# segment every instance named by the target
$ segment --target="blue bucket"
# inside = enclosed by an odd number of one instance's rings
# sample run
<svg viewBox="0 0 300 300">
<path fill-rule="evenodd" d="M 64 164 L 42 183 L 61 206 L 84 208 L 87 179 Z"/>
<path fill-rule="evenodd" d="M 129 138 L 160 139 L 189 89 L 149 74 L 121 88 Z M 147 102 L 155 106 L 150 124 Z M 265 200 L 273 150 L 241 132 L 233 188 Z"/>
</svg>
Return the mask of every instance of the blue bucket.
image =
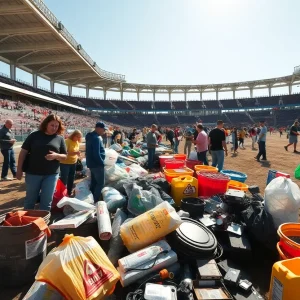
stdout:
<svg viewBox="0 0 300 300">
<path fill-rule="evenodd" d="M 221 173 L 230 177 L 231 181 L 232 180 L 238 181 L 244 183 L 246 181 L 247 177 L 247 175 L 243 173 L 231 170 L 222 170 Z"/>
</svg>

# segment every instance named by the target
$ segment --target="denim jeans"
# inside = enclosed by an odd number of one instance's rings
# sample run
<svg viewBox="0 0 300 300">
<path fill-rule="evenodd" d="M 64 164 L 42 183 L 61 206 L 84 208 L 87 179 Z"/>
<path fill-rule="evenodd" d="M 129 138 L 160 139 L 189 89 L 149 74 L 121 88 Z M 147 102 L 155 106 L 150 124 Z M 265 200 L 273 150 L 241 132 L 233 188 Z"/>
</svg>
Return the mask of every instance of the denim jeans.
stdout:
<svg viewBox="0 0 300 300">
<path fill-rule="evenodd" d="M 174 153 L 177 154 L 178 154 L 178 152 L 179 140 L 175 139 L 174 148 Z"/>
<path fill-rule="evenodd" d="M 95 203 L 101 200 L 102 198 L 101 192 L 104 187 L 105 181 L 104 165 L 99 167 L 94 168 L 90 168 L 91 174 L 91 184 L 90 189 L 93 195 Z"/>
<path fill-rule="evenodd" d="M 204 165 L 208 165 L 207 156 L 207 150 L 202 152 L 197 152 L 197 157 L 199 161 L 203 162 Z"/>
<path fill-rule="evenodd" d="M 223 168 L 224 164 L 224 150 L 218 150 L 216 151 L 211 151 L 212 161 L 212 165 L 213 167 L 217 167 L 220 172 Z"/>
<path fill-rule="evenodd" d="M 75 176 L 76 168 L 76 164 L 60 164 L 60 178 L 63 183 L 67 186 L 68 194 L 70 195 L 72 192 Z"/>
<path fill-rule="evenodd" d="M 14 151 L 13 149 L 8 149 L 4 150 L 1 150 L 1 152 L 4 158 L 2 169 L 1 178 L 5 178 L 8 174 L 9 167 L 14 177 L 16 174 L 16 165 Z"/>
<path fill-rule="evenodd" d="M 153 169 L 154 165 L 155 150 L 157 149 L 153 148 L 148 148 L 148 169 L 151 170 Z"/>
<path fill-rule="evenodd" d="M 266 142 L 264 141 L 259 141 L 258 146 L 259 144 L 259 152 L 257 156 L 258 161 L 261 157 L 261 155 L 263 160 L 264 160 L 268 159 L 266 157 Z"/>
<path fill-rule="evenodd" d="M 24 209 L 34 209 L 36 203 L 40 195 L 40 210 L 45 210 L 50 211 L 53 198 L 59 174 L 45 175 L 35 175 L 26 173 L 25 181 L 26 185 L 26 197 L 24 203 Z"/>
</svg>

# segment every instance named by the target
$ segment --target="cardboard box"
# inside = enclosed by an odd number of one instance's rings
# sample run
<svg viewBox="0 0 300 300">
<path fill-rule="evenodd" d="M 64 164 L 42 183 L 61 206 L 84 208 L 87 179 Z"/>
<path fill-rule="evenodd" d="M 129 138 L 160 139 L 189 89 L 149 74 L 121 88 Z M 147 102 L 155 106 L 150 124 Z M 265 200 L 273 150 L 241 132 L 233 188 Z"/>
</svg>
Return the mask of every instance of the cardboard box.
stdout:
<svg viewBox="0 0 300 300">
<path fill-rule="evenodd" d="M 93 214 L 96 212 L 93 210 L 89 210 L 87 211 L 83 211 L 77 212 L 73 214 L 69 215 L 62 219 L 54 223 L 49 226 L 50 229 L 59 229 L 72 228 L 76 228 L 78 227 L 88 219 L 93 216 Z"/>
<path fill-rule="evenodd" d="M 195 295 L 197 300 L 230 300 L 234 299 L 232 297 L 224 285 L 220 280 L 201 280 L 197 281 L 193 281 L 193 287 Z"/>
</svg>

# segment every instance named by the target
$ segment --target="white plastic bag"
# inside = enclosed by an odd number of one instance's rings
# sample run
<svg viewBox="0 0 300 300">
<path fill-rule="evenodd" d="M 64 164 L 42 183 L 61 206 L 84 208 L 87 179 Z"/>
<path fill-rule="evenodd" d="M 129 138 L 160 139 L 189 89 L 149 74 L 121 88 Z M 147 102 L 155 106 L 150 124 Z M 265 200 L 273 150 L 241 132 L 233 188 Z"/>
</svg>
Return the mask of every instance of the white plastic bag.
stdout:
<svg viewBox="0 0 300 300">
<path fill-rule="evenodd" d="M 105 166 L 105 182 L 108 183 L 121 180 L 129 177 L 129 175 L 125 169 L 123 169 L 117 165 L 113 165 L 115 166 Z"/>
<path fill-rule="evenodd" d="M 148 171 L 147 171 L 139 165 L 137 164 L 133 164 L 128 167 L 129 169 L 129 173 L 130 177 L 135 178 L 143 177 L 148 175 Z"/>
<path fill-rule="evenodd" d="M 116 162 L 118 158 L 118 154 L 115 150 L 111 149 L 105 149 L 105 156 L 104 165 L 107 166 L 113 166 Z"/>
<path fill-rule="evenodd" d="M 95 209 L 95 206 L 86 202 L 75 198 L 63 197 L 59 202 L 57 205 L 57 207 L 61 208 L 67 205 L 71 206 L 75 211 L 78 211 Z"/>
<path fill-rule="evenodd" d="M 279 227 L 281 224 L 289 222 L 298 222 L 300 203 L 300 190 L 298 186 L 290 179 L 283 177 L 277 177 L 269 183 L 265 190 L 265 207 L 266 211 L 272 215 L 275 227 Z"/>
</svg>

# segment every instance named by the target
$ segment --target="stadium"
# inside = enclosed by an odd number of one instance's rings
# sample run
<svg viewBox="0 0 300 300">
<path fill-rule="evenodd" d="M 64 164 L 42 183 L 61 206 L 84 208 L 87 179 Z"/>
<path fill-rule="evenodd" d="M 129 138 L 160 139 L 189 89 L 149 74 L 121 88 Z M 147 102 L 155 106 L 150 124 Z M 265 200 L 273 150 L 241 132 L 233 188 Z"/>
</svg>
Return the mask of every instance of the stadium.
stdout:
<svg viewBox="0 0 300 300">
<path fill-rule="evenodd" d="M 276 127 L 291 124 L 299 115 L 300 95 L 293 93 L 293 87 L 300 85 L 300 67 L 295 67 L 291 75 L 275 78 L 232 83 L 201 85 L 155 85 L 136 83 L 127 83 L 124 75 L 117 74 L 102 70 L 68 31 L 41 0 L 30 0 L 24 1 L 15 0 L 11 1 L 1 1 L 0 61 L 9 64 L 10 74 L 0 74 L 0 93 L 2 100 L 20 101 L 24 102 L 28 101 L 42 107 L 52 110 L 71 112 L 99 118 L 109 123 L 118 124 L 129 127 L 142 127 L 154 123 L 164 126 L 191 124 L 199 122 L 209 125 L 214 124 L 217 119 L 222 119 L 229 125 L 244 125 L 257 123 L 262 118 L 266 120 L 268 125 Z M 17 79 L 17 68 L 32 73 L 32 82 L 27 83 Z M 67 85 L 68 89 L 68 95 L 55 93 L 55 83 Z M 257 89 L 268 89 L 268 97 L 253 97 L 253 92 Z M 73 86 L 85 89 L 86 97 L 80 97 L 72 94 Z M 38 82 L 39 77 L 49 81 L 49 90 L 39 87 Z M 91 89 L 104 93 L 102 98 L 93 98 L 89 96 Z M 235 94 L 241 91 L 249 91 L 249 98 L 237 98 Z M 142 93 L 153 94 L 153 99 L 149 101 L 140 100 Z M 232 99 L 219 99 L 222 92 L 232 92 Z M 287 95 L 276 95 L 276 88 L 286 87 Z M 215 93 L 215 100 L 209 100 L 205 99 L 206 93 Z M 126 100 L 122 97 L 124 93 L 132 93 L 133 100 Z M 168 94 L 168 101 L 160 101 L 161 94 Z M 174 94 L 181 95 L 183 100 L 171 100 Z M 24 122 L 21 117 L 17 116 L 18 129 Z M 196 101 L 187 100 L 187 94 L 195 95 Z M 107 98 L 107 92 L 113 92 L 116 96 L 111 99 Z M 26 107 L 24 116 L 28 110 L 32 115 L 32 107 Z M 86 124 L 77 124 L 77 127 L 84 127 Z M 11 117 L 16 119 L 16 115 L 12 113 Z"/>
<path fill-rule="evenodd" d="M 21 151 L 22 143 L 28 135 L 37 129 L 44 118 L 52 113 L 60 116 L 67 130 L 79 129 L 85 135 L 100 121 L 113 126 L 118 125 L 129 132 L 134 128 L 141 129 L 156 124 L 161 127 L 185 127 L 201 123 L 210 128 L 215 126 L 217 120 L 223 120 L 227 128 L 237 127 L 241 129 L 255 125 L 264 120 L 269 128 L 278 129 L 286 128 L 292 125 L 296 119 L 300 119 L 300 66 L 295 66 L 290 72 L 279 77 L 222 83 L 181 85 L 161 84 L 134 83 L 126 81 L 126 75 L 114 73 L 103 69 L 85 50 L 83 45 L 68 30 L 46 5 L 43 0 L 0 0 L 0 122 L 10 119 L 14 121 L 14 138 L 17 142 L 15 146 L 16 158 Z M 277 170 L 294 178 L 293 174 L 298 163 L 298 151 L 284 150 L 287 140 L 280 130 L 280 137 L 275 130 L 274 135 L 268 132 L 266 144 L 268 159 L 252 159 L 258 149 L 254 148 L 249 138 L 245 138 L 245 148 L 238 148 L 238 153 L 230 153 L 231 143 L 228 138 L 228 154 L 225 159 L 225 167 L 229 170 L 236 170 L 248 175 L 247 185 L 259 185 L 262 195 L 265 190 L 270 169 Z M 26 186 L 22 177 L 20 181 L 4 182 L 0 181 L 0 214 L 23 208 Z M 261 255 L 263 262 L 248 269 L 259 292 L 267 297 L 273 261 L 266 259 Z M 20 288 L 0 288 L 0 300 L 22 299 L 33 282 Z M 17 77 L 20 70 L 30 74 L 31 81 L 25 81 Z M 268 95 L 258 97 L 255 91 L 266 90 Z M 57 89 L 57 85 L 63 85 L 68 92 L 64 94 Z M 81 142 L 80 151 L 85 156 L 86 144 Z M 40 80 L 47 83 L 48 88 L 39 84 Z M 184 152 L 182 142 L 178 153 Z M 83 90 L 80 96 L 73 91 Z M 173 151 L 167 142 L 168 151 Z M 4 165 L 0 155 L 0 166 Z M 212 157 L 208 155 L 210 163 Z M 252 257 L 247 261 L 252 262 Z"/>
</svg>

